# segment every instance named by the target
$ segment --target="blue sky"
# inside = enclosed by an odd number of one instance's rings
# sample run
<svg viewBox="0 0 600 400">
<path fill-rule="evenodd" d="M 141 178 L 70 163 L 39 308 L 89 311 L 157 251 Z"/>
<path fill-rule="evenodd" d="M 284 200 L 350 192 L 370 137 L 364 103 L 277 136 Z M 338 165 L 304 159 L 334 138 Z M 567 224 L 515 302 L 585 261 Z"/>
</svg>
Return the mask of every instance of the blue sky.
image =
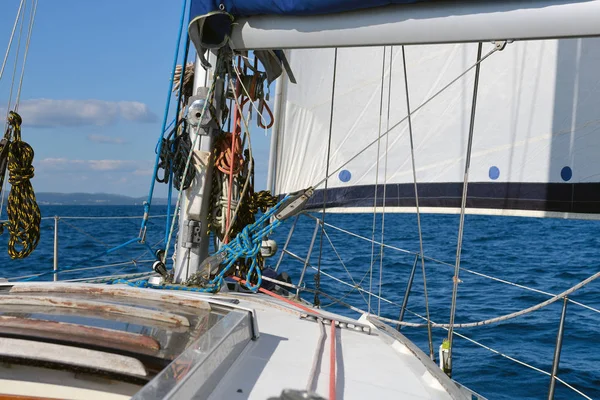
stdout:
<svg viewBox="0 0 600 400">
<path fill-rule="evenodd" d="M 28 57 L 19 110 L 24 120 L 23 139 L 32 145 L 35 151 L 35 176 L 32 182 L 37 192 L 100 192 L 139 196 L 146 196 L 151 181 L 157 140 L 164 111 L 182 2 L 161 0 L 93 1 L 70 0 L 50 1 L 40 0 Z M 252 140 L 256 163 L 256 187 L 261 190 L 265 186 L 269 139 L 262 130 L 255 129 Z M 4 0 L 0 21 L 0 58 L 4 56 L 20 0 Z M 0 107 L 3 119 L 8 101 L 16 48 L 16 39 L 0 84 Z M 165 196 L 167 185 L 157 184 L 156 196 Z"/>
</svg>

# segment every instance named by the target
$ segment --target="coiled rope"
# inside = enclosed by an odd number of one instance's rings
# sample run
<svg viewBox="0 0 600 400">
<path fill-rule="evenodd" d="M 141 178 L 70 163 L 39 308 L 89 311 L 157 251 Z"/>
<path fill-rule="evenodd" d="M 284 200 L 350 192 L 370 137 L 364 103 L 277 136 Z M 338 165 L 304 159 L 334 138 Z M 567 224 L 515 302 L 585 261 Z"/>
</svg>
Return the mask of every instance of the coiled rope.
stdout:
<svg viewBox="0 0 600 400">
<path fill-rule="evenodd" d="M 242 150 L 242 142 L 239 134 L 226 133 L 218 139 L 218 142 L 215 147 L 215 154 L 216 156 L 215 165 L 222 173 L 227 174 L 231 172 L 236 176 L 242 169 L 244 162 Z M 235 140 L 235 144 L 231 142 Z"/>
<path fill-rule="evenodd" d="M 14 139 L 9 145 L 8 156 L 9 183 L 12 187 L 8 198 L 7 211 L 8 221 L 2 225 L 8 229 L 10 236 L 8 242 L 8 253 L 12 259 L 25 258 L 35 249 L 39 242 L 41 215 L 30 180 L 34 175 L 34 169 L 33 164 L 34 152 L 32 147 L 21 139 L 21 129 L 22 119 L 18 113 L 10 111 L 8 118 L 8 127 L 5 137 Z"/>
</svg>

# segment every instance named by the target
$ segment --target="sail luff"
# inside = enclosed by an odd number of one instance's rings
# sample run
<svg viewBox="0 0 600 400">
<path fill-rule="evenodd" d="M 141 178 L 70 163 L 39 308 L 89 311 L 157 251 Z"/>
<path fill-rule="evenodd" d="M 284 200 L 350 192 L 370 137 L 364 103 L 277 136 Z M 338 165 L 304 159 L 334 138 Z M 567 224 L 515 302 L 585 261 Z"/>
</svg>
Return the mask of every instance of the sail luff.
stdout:
<svg viewBox="0 0 600 400">
<path fill-rule="evenodd" d="M 314 16 L 262 15 L 239 19 L 232 29 L 231 42 L 235 49 L 260 49 L 311 48 L 453 43 L 487 41 L 506 39 L 524 40 L 594 36 L 600 36 L 600 1 L 571 1 L 544 0 L 525 2 L 516 1 L 424 2 L 413 4 L 393 5 L 362 10 Z"/>
<path fill-rule="evenodd" d="M 275 84 L 275 93 L 273 115 L 274 124 L 272 128 L 270 146 L 268 166 L 267 177 L 267 189 L 274 193 L 275 187 L 276 172 L 277 160 L 277 147 L 280 129 L 281 125 L 280 122 L 282 118 L 281 106 L 283 97 L 282 94 L 283 88 L 286 83 L 286 78 L 285 76 L 278 79 Z"/>
</svg>

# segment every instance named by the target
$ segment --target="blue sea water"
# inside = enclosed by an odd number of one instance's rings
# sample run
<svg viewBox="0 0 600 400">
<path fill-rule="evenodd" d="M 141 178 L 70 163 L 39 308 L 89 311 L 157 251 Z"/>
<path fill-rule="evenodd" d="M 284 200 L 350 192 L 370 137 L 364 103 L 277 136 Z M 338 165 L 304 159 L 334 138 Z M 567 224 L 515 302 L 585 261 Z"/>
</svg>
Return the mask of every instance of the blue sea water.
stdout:
<svg viewBox="0 0 600 400">
<path fill-rule="evenodd" d="M 559 293 L 600 270 L 600 222 L 534 218 L 466 216 L 461 267 L 550 293 Z M 375 219 L 375 239 L 381 241 L 383 222 L 385 243 L 410 253 L 385 247 L 382 263 L 378 256 L 380 247 L 328 227 L 327 233 L 339 255 L 332 248 L 326 236 L 321 248 L 319 235 L 310 262 L 316 267 L 321 252 L 321 290 L 358 308 L 374 312 L 390 318 L 397 318 L 409 275 L 419 247 L 416 217 L 410 214 L 389 214 Z M 43 217 L 41 242 L 35 252 L 25 260 L 11 260 L 6 252 L 7 232 L 0 236 L 0 277 L 16 277 L 46 272 L 39 280 L 52 280 L 54 216 L 97 217 L 139 217 L 130 219 L 61 219 L 59 223 L 59 268 L 66 269 L 110 264 L 137 260 L 132 264 L 60 274 L 62 279 L 148 271 L 153 256 L 146 247 L 136 244 L 95 259 L 89 258 L 138 236 L 143 209 L 133 206 L 41 206 Z M 546 399 L 550 378 L 459 337 L 455 337 L 453 375 L 456 380 L 491 399 Z M 502 353 L 546 371 L 551 369 L 562 301 L 535 312 L 501 323 L 456 331 Z M 592 398 L 600 397 L 600 314 L 570 303 L 567 310 L 564 339 L 558 376 Z M 544 301 L 548 296 L 488 279 L 462 270 L 458 292 L 456 323 L 478 321 L 520 310 Z M 452 265 L 455 259 L 459 216 L 423 215 L 422 221 L 425 255 Z M 431 320 L 447 323 L 450 313 L 453 267 L 427 260 L 425 265 Z M 373 215 L 327 214 L 326 222 L 367 238 L 373 237 Z M 306 256 L 315 221 L 301 216 L 290 244 L 290 250 L 302 257 Z M 419 264 L 408 304 L 410 311 L 425 315 L 425 308 L 422 271 Z M 573 294 L 570 298 L 600 309 L 600 282 L 595 281 Z M 150 219 L 147 243 L 155 244 L 165 237 L 165 217 Z M 403 328 L 402 332 L 428 353 L 428 344 L 426 328 Z M 359 315 L 321 294 L 322 307 L 353 317 Z M 281 267 L 297 282 L 303 265 L 286 256 Z M 375 296 L 362 295 L 324 275 L 326 273 L 348 282 L 352 279 Z M 556 399 L 582 398 L 558 382 Z M 284 245 L 291 222 L 286 222 L 274 235 L 280 248 Z M 433 341 L 436 353 L 447 331 L 434 328 Z M 308 288 L 315 288 L 314 270 L 308 269 L 305 281 Z M 153 207 L 152 215 L 166 214 L 166 207 Z M 421 322 L 418 318 L 406 313 L 406 321 Z M 379 294 L 391 303 L 377 299 Z M 313 295 L 307 293 L 305 297 L 312 301 Z M 371 275 L 368 267 L 374 265 Z M 278 256 L 269 261 L 275 263 Z"/>
</svg>

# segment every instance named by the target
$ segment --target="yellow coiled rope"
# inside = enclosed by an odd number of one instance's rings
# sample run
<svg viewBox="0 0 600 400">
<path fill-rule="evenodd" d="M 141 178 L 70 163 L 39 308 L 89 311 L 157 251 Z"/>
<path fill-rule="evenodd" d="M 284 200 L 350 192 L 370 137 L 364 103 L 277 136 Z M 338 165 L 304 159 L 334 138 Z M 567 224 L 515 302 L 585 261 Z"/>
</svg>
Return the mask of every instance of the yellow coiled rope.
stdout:
<svg viewBox="0 0 600 400">
<path fill-rule="evenodd" d="M 34 169 L 33 164 L 34 152 L 32 147 L 21 139 L 21 129 L 22 119 L 16 112 L 10 112 L 8 119 L 9 128 L 6 136 L 12 140 L 9 145 L 7 165 L 9 172 L 9 181 L 11 189 L 8 199 L 7 210 L 8 221 L 3 224 L 8 230 L 10 235 L 8 242 L 8 253 L 12 259 L 27 257 L 37 247 L 40 237 L 40 229 L 41 215 L 30 180 L 34 175 Z"/>
</svg>

